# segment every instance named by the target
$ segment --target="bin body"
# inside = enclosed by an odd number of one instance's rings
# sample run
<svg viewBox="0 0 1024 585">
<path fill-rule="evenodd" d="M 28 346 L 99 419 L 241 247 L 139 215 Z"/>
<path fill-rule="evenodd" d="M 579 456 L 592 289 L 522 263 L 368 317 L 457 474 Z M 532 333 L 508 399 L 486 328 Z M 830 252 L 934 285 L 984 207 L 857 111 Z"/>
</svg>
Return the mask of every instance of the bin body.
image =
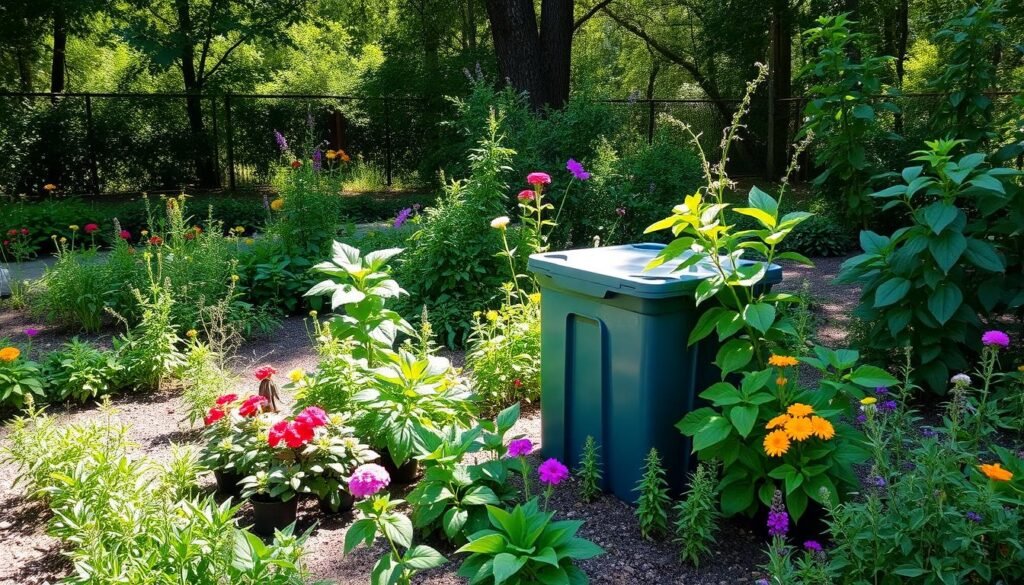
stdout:
<svg viewBox="0 0 1024 585">
<path fill-rule="evenodd" d="M 678 260 L 646 273 L 642 268 L 664 247 L 661 243 L 632 245 L 543 253 L 532 256 L 529 264 L 541 288 L 541 368 L 542 456 L 560 459 L 575 470 L 587 435 L 593 436 L 599 445 L 603 471 L 602 488 L 631 503 L 640 495 L 633 490 L 641 477 L 644 458 L 652 447 L 659 449 L 671 488 L 677 492 L 683 487 L 690 464 L 690 440 L 673 427 L 686 413 L 696 408 L 697 393 L 719 379 L 719 371 L 713 363 L 719 345 L 714 334 L 691 347 L 687 343 L 690 332 L 709 303 L 696 308 L 693 294 L 698 284 L 713 274 L 709 267 L 697 265 L 674 273 Z M 781 270 L 772 266 L 763 284 L 780 281 Z"/>
</svg>

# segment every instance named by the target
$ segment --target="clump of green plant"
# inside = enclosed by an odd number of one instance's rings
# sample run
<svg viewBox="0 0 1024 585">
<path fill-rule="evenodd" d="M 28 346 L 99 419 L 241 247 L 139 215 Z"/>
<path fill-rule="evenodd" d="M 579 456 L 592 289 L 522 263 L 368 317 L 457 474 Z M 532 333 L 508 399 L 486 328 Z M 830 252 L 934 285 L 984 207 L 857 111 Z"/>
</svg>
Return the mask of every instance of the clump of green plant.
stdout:
<svg viewBox="0 0 1024 585">
<path fill-rule="evenodd" d="M 182 365 L 182 356 L 178 349 L 180 341 L 171 316 L 175 301 L 169 290 L 170 281 L 160 282 L 153 280 L 146 294 L 137 289 L 133 291 L 140 309 L 141 317 L 139 324 L 114 339 L 114 350 L 119 360 L 124 366 L 124 385 L 139 389 L 157 388 L 162 380 Z"/>
<path fill-rule="evenodd" d="M 827 216 L 816 216 L 810 218 L 791 232 L 782 248 L 786 251 L 792 251 L 810 257 L 830 257 L 845 256 L 856 247 L 856 239 L 853 231 L 843 222 Z"/>
<path fill-rule="evenodd" d="M 49 354 L 44 365 L 51 400 L 60 401 L 70 400 L 81 403 L 115 391 L 119 382 L 122 378 L 123 365 L 119 362 L 115 353 L 101 350 L 74 337 L 60 349 Z"/>
<path fill-rule="evenodd" d="M 575 474 L 580 484 L 580 493 L 585 502 L 591 502 L 603 492 L 600 486 L 603 475 L 600 458 L 599 448 L 593 436 L 588 435 L 585 439 L 578 469 Z"/>
<path fill-rule="evenodd" d="M 507 299 L 499 309 L 476 313 L 474 326 L 469 338 L 469 350 L 466 356 L 466 365 L 473 380 L 474 393 L 480 402 L 482 410 L 491 412 L 518 401 L 530 402 L 540 397 L 540 294 L 527 295 L 521 302 L 513 302 L 511 285 L 507 284 L 502 287 Z"/>
<path fill-rule="evenodd" d="M 183 387 L 182 395 L 186 406 L 185 418 L 191 426 L 204 419 L 212 403 L 228 389 L 236 385 L 238 378 L 223 367 L 223 358 L 208 345 L 199 340 L 196 330 L 189 330 L 186 334 L 188 342 L 183 355 L 183 361 L 175 373 Z"/>
<path fill-rule="evenodd" d="M 710 547 L 715 544 L 720 514 L 716 499 L 716 480 L 713 465 L 702 461 L 690 478 L 690 485 L 682 500 L 675 504 L 674 541 L 679 547 L 680 559 L 687 561 L 697 567 L 702 560 L 710 555 Z"/>
<path fill-rule="evenodd" d="M 645 460 L 643 477 L 637 482 L 635 490 L 640 493 L 636 514 L 642 537 L 651 540 L 664 537 L 668 533 L 669 519 L 669 510 L 671 506 L 671 500 L 665 470 L 661 463 L 660 457 L 656 449 L 652 448 Z"/>
<path fill-rule="evenodd" d="M 78 327 L 86 331 L 98 331 L 103 325 L 107 297 L 112 285 L 107 267 L 95 248 L 87 249 L 75 249 L 57 242 L 56 262 L 47 268 L 36 290 L 31 306 L 34 313 L 43 315 L 51 322 Z M 124 281 L 117 281 L 117 287 Z"/>
<path fill-rule="evenodd" d="M 34 400 L 33 396 L 44 397 L 44 379 L 39 364 L 29 359 L 17 346 L 0 344 L 0 400 L 0 406 L 6 406 L 20 409 L 28 402 Z"/>
</svg>

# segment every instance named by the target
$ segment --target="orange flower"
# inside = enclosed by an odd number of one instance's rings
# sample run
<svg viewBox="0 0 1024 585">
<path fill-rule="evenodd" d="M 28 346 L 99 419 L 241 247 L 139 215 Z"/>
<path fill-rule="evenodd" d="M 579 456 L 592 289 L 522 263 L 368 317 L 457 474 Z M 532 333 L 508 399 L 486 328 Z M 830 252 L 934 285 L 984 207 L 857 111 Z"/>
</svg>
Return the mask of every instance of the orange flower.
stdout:
<svg viewBox="0 0 1024 585">
<path fill-rule="evenodd" d="M 18 358 L 21 353 L 19 349 L 15 347 L 10 346 L 0 349 L 0 361 L 7 362 L 12 362 Z"/>
<path fill-rule="evenodd" d="M 784 367 L 795 366 L 798 364 L 798 360 L 796 358 L 789 356 L 781 356 L 772 354 L 769 359 L 769 365 L 779 367 Z"/>
<path fill-rule="evenodd" d="M 790 446 L 790 439 L 784 431 L 780 430 L 776 430 L 768 434 L 765 438 L 763 444 L 765 452 L 769 457 L 780 457 L 788 451 Z"/>
<path fill-rule="evenodd" d="M 991 480 L 1005 482 L 1010 481 L 1013 477 L 1013 473 L 1008 470 L 1002 468 L 999 462 L 991 464 L 982 464 L 977 467 Z"/>
<path fill-rule="evenodd" d="M 835 430 L 830 421 L 818 416 L 812 416 L 810 420 L 814 436 L 824 440 L 829 440 L 835 436 Z"/>
<path fill-rule="evenodd" d="M 342 161 L 346 162 L 346 163 L 351 161 L 350 156 L 343 150 L 339 150 L 338 152 L 338 156 Z"/>
<path fill-rule="evenodd" d="M 275 211 L 281 211 L 284 207 L 284 199 L 278 198 L 272 201 L 270 205 L 271 209 Z"/>
<path fill-rule="evenodd" d="M 302 162 L 298 160 L 293 160 L 291 164 L 292 169 L 297 169 L 302 166 Z"/>
<path fill-rule="evenodd" d="M 792 440 L 801 441 L 808 439 L 813 434 L 813 427 L 810 420 L 802 417 L 792 418 L 784 425 L 785 432 Z"/>
<path fill-rule="evenodd" d="M 776 380 L 777 387 L 778 386 L 784 386 L 788 383 L 788 379 L 782 376 L 779 376 Z"/>
<path fill-rule="evenodd" d="M 766 424 L 765 429 L 771 429 L 783 426 L 790 420 L 790 416 L 786 414 L 780 414 L 772 419 Z"/>
<path fill-rule="evenodd" d="M 794 403 L 788 407 L 787 412 L 790 416 L 795 417 L 802 417 L 810 415 L 814 413 L 813 407 L 805 404 L 799 403 Z"/>
<path fill-rule="evenodd" d="M 43 186 L 44 190 L 49 192 L 53 191 L 57 189 L 57 188 L 56 184 L 48 183 Z"/>
</svg>

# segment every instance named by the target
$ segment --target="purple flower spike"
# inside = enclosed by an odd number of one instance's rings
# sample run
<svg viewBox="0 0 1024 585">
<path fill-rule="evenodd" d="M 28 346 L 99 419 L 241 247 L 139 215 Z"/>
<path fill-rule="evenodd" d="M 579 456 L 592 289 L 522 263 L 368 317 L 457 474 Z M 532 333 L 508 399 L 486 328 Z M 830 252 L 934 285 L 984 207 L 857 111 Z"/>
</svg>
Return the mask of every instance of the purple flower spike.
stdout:
<svg viewBox="0 0 1024 585">
<path fill-rule="evenodd" d="M 976 512 L 972 511 L 968 511 L 965 516 L 970 522 L 978 523 L 982 522 L 983 518 L 981 515 Z"/>
<path fill-rule="evenodd" d="M 288 148 L 288 144 L 283 134 L 276 130 L 274 130 L 274 137 L 277 144 L 281 152 L 285 152 Z"/>
<path fill-rule="evenodd" d="M 399 228 L 406 223 L 413 213 L 413 208 L 404 208 L 399 212 L 394 221 L 393 227 L 396 229 Z"/>
<path fill-rule="evenodd" d="M 583 165 L 574 159 L 567 160 L 566 169 L 577 179 L 581 181 L 587 181 L 592 175 L 584 169 Z"/>
<path fill-rule="evenodd" d="M 1004 348 L 1008 347 L 1010 344 L 1010 338 L 1005 332 L 997 330 L 991 330 L 985 332 L 982 337 L 982 343 L 986 346 L 996 346 Z"/>
<path fill-rule="evenodd" d="M 819 553 L 823 552 L 823 548 L 821 544 L 814 540 L 809 540 L 804 543 L 804 547 L 807 551 L 815 553 Z"/>
</svg>

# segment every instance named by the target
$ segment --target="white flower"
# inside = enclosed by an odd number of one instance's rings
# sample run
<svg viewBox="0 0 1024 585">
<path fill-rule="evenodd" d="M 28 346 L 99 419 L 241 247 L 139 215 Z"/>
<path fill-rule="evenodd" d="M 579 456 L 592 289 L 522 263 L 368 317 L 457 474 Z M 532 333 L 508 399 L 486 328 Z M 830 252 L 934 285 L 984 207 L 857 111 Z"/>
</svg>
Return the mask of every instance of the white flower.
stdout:
<svg viewBox="0 0 1024 585">
<path fill-rule="evenodd" d="M 951 382 L 955 385 L 962 386 L 969 386 L 971 383 L 971 379 L 969 375 L 962 373 L 960 373 L 955 375 L 951 378 Z"/>
<path fill-rule="evenodd" d="M 496 229 L 500 229 L 504 230 L 506 228 L 510 221 L 509 217 L 505 216 L 501 216 L 494 219 L 490 222 L 490 226 Z"/>
</svg>

